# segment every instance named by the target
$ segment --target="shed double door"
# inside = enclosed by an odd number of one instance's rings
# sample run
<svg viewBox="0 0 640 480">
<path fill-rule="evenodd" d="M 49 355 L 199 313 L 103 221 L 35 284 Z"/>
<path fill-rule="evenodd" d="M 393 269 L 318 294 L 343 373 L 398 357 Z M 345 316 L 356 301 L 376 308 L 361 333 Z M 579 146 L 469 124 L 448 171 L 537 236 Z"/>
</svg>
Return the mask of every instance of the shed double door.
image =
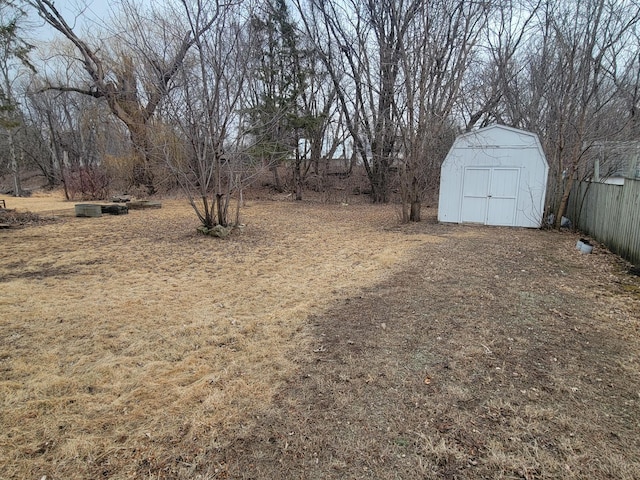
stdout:
<svg viewBox="0 0 640 480">
<path fill-rule="evenodd" d="M 515 224 L 517 200 L 519 188 L 520 168 L 492 167 L 467 167 L 464 172 L 461 209 L 461 223 L 478 223 L 490 225 L 499 225 L 510 226 Z"/>
</svg>

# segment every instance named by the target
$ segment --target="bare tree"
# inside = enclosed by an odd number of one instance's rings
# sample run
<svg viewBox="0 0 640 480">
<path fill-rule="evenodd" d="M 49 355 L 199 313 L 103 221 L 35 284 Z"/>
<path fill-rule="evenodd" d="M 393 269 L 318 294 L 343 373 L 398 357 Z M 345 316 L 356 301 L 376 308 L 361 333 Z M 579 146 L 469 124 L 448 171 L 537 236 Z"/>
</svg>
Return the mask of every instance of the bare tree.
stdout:
<svg viewBox="0 0 640 480">
<path fill-rule="evenodd" d="M 550 179 L 547 197 L 549 213 L 554 213 L 556 226 L 560 226 L 575 178 L 584 166 L 588 151 L 594 143 L 615 138 L 621 130 L 619 119 L 609 117 L 612 108 L 620 97 L 620 90 L 616 85 L 623 71 L 621 62 L 633 55 L 632 34 L 640 19 L 640 6 L 634 1 L 589 0 L 582 2 L 544 2 L 536 13 L 540 33 L 532 37 L 519 58 L 519 73 L 512 82 L 505 83 L 506 99 L 513 99 L 504 103 L 503 112 L 510 123 L 537 132 L 542 140 L 550 165 Z"/>
<path fill-rule="evenodd" d="M 117 182 L 130 180 L 121 180 L 111 173 L 119 173 L 115 170 L 109 171 L 113 164 L 110 159 L 118 156 L 127 158 L 118 147 L 126 143 L 126 131 L 110 113 L 106 104 L 98 99 L 72 92 L 62 92 L 50 90 L 42 91 L 41 79 L 35 77 L 22 109 L 32 129 L 39 132 L 39 141 L 43 144 L 32 154 L 33 162 L 46 177 L 50 187 L 62 184 L 67 199 L 78 197 L 88 199 L 106 198 L 112 178 Z M 25 153 L 29 155 L 34 146 L 25 146 Z"/>
<path fill-rule="evenodd" d="M 465 131 L 469 131 L 478 126 L 483 127 L 493 123 L 520 125 L 519 113 L 527 109 L 524 105 L 529 99 L 520 86 L 523 65 L 520 61 L 522 57 L 522 52 L 531 46 L 531 40 L 538 33 L 539 25 L 535 22 L 544 0 L 492 0 L 488 17 L 484 38 L 479 41 L 479 54 L 475 56 L 470 66 L 470 73 L 464 81 L 461 102 L 462 114 L 465 119 Z"/>
<path fill-rule="evenodd" d="M 636 26 L 630 36 L 625 57 L 620 59 L 617 65 L 620 70 L 615 78 L 616 87 L 619 93 L 619 97 L 615 112 L 612 117 L 624 120 L 623 134 L 626 139 L 636 140 L 640 140 L 640 31 Z"/>
<path fill-rule="evenodd" d="M 11 1 L 3 1 L 0 5 L 0 127 L 6 137 L 9 164 L 13 179 L 13 194 L 20 197 L 23 193 L 20 176 L 21 155 L 16 141 L 18 132 L 23 126 L 22 112 L 20 111 L 16 84 L 25 69 L 33 71 L 34 69 L 29 60 L 28 55 L 32 47 L 23 40 L 22 30 L 24 26 L 26 14 L 17 2 Z"/>
<path fill-rule="evenodd" d="M 153 154 L 153 147 L 150 142 L 149 124 L 158 106 L 170 90 L 172 82 L 186 55 L 199 36 L 209 28 L 210 24 L 202 24 L 197 31 L 187 30 L 176 36 L 167 37 L 167 31 L 163 29 L 159 46 L 144 36 L 149 33 L 150 22 L 144 22 L 138 11 L 126 2 L 127 16 L 134 28 L 125 31 L 139 34 L 134 50 L 122 51 L 116 62 L 110 61 L 100 48 L 81 38 L 56 7 L 53 0 L 27 0 L 26 2 L 50 25 L 72 43 L 80 57 L 80 62 L 88 78 L 73 85 L 52 85 L 48 87 L 61 91 L 70 91 L 105 99 L 112 113 L 125 124 L 129 132 L 136 156 L 136 162 L 134 166 L 134 179 L 137 184 L 144 185 L 150 194 L 155 192 L 156 188 L 150 165 Z M 138 61 L 144 64 L 147 76 L 142 79 Z M 137 50 L 139 54 L 135 59 L 132 53 Z"/>
<path fill-rule="evenodd" d="M 202 225 L 202 232 L 224 235 L 233 222 L 229 217 L 229 206 L 232 193 L 241 189 L 241 169 L 235 166 L 244 159 L 241 142 L 242 138 L 239 107 L 247 72 L 247 56 L 250 34 L 247 21 L 240 16 L 237 8 L 231 4 L 221 7 L 200 0 L 194 3 L 183 0 L 183 7 L 194 42 L 194 53 L 186 57 L 176 73 L 181 87 L 169 95 L 165 109 L 171 122 L 167 129 L 164 146 L 164 158 L 189 200 Z"/>
<path fill-rule="evenodd" d="M 392 22 L 391 17 L 398 2 L 386 1 L 380 2 L 352 0 L 340 4 L 311 0 L 308 4 L 296 3 L 307 34 L 314 43 L 316 53 L 323 63 L 332 81 L 341 110 L 355 149 L 367 173 L 371 187 L 373 202 L 387 202 L 389 198 L 389 180 L 391 165 L 396 154 L 397 124 L 394 118 L 393 99 L 399 68 L 399 48 L 401 40 L 419 1 L 401 2 L 398 8 L 405 11 L 404 23 Z"/>
<path fill-rule="evenodd" d="M 398 49 L 401 84 L 394 101 L 402 146 L 401 191 L 404 221 L 420 221 L 420 209 L 422 198 L 427 190 L 430 177 L 438 177 L 438 170 L 453 140 L 455 129 L 454 112 L 462 102 L 463 85 L 479 41 L 486 25 L 489 12 L 489 3 L 456 0 L 442 0 L 420 5 Z"/>
<path fill-rule="evenodd" d="M 462 87 L 471 59 L 487 21 L 490 3 L 447 0 L 428 2 L 417 0 L 375 2 L 366 0 L 354 0 L 338 4 L 312 0 L 309 5 L 297 4 L 308 35 L 314 39 L 317 51 L 331 77 L 351 137 L 369 178 L 374 203 L 389 201 L 391 172 L 398 167 L 401 172 L 401 193 L 405 220 L 419 220 L 421 200 L 428 181 L 427 169 L 435 170 L 450 144 L 455 121 L 453 114 L 461 101 Z"/>
</svg>

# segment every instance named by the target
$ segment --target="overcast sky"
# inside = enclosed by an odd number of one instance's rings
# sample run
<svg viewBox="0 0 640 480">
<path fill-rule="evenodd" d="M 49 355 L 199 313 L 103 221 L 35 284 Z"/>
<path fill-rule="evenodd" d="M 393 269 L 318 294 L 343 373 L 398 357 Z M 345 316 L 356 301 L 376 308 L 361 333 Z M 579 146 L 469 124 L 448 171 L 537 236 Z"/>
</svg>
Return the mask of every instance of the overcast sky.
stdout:
<svg viewBox="0 0 640 480">
<path fill-rule="evenodd" d="M 55 0 L 55 6 L 72 28 L 78 33 L 84 36 L 85 32 L 96 25 L 101 25 L 108 21 L 111 14 L 111 8 L 109 5 L 117 2 L 108 2 L 104 0 Z M 32 27 L 29 32 L 29 36 L 36 40 L 45 41 L 52 40 L 58 33 L 52 28 L 45 24 L 43 20 L 33 11 L 29 11 L 29 16 L 31 21 Z"/>
</svg>

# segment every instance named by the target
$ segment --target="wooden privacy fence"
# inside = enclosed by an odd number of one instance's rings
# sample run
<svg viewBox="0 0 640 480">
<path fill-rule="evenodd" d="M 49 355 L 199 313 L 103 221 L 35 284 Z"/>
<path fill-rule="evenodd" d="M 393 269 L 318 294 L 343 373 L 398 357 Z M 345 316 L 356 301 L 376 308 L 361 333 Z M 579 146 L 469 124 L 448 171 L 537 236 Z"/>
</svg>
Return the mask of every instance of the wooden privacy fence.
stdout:
<svg viewBox="0 0 640 480">
<path fill-rule="evenodd" d="M 598 241 L 604 244 L 612 251 L 635 264 L 640 264 L 640 180 L 625 179 L 624 185 L 615 185 L 593 182 L 577 182 L 572 189 L 567 215 L 578 229 L 586 233 Z"/>
</svg>

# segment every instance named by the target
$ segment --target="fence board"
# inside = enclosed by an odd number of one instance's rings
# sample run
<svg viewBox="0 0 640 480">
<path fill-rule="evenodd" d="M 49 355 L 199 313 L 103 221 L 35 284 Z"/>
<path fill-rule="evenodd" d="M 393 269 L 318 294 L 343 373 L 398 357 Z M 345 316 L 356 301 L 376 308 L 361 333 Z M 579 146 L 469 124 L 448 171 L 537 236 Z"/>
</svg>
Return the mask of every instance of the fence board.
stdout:
<svg viewBox="0 0 640 480">
<path fill-rule="evenodd" d="M 626 179 L 623 186 L 591 182 L 577 182 L 574 186 L 567 211 L 567 215 L 579 229 L 605 245 L 612 251 L 618 254 L 635 264 L 640 264 L 640 180 Z"/>
</svg>

